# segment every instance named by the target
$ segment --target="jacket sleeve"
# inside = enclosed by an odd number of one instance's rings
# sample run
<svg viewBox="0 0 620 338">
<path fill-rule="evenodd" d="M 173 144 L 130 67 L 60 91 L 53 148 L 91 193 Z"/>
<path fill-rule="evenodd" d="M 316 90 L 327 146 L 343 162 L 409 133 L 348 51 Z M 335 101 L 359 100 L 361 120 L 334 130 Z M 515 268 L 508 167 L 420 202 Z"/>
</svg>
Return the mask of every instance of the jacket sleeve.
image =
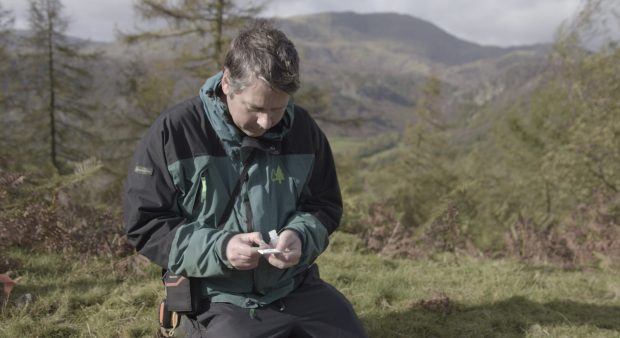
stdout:
<svg viewBox="0 0 620 338">
<path fill-rule="evenodd" d="M 316 126 L 315 151 L 315 159 L 308 183 L 304 189 L 298 210 L 288 222 L 284 229 L 294 230 L 299 234 L 302 242 L 303 250 L 299 265 L 310 264 L 327 248 L 329 241 L 328 237 L 339 225 L 342 214 L 342 200 L 335 165 L 330 146 L 324 134 Z"/>
<path fill-rule="evenodd" d="M 189 222 L 181 213 L 177 203 L 179 193 L 168 170 L 168 159 L 165 150 L 172 151 L 174 140 L 170 134 L 167 119 L 162 116 L 154 124 L 140 142 L 131 163 L 127 179 L 123 206 L 128 242 L 136 248 L 138 252 L 162 267 L 176 273 L 194 277 L 203 277 L 227 274 L 229 264 L 224 256 L 226 243 L 233 234 L 226 231 L 201 226 L 198 222 Z"/>
</svg>

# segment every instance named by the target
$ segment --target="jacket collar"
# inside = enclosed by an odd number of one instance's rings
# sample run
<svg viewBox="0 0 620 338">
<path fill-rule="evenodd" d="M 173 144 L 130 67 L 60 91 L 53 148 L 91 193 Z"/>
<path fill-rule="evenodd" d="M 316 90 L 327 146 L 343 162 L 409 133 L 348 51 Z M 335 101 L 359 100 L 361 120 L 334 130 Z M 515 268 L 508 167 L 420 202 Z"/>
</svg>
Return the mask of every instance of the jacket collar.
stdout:
<svg viewBox="0 0 620 338">
<path fill-rule="evenodd" d="M 282 119 L 277 125 L 268 130 L 265 134 L 258 138 L 249 137 L 242 133 L 234 124 L 231 118 L 226 105 L 219 97 L 217 93 L 221 92 L 221 80 L 224 72 L 220 72 L 206 80 L 205 84 L 200 88 L 199 93 L 206 114 L 208 119 L 223 145 L 228 154 L 238 151 L 243 146 L 248 146 L 261 149 L 270 153 L 279 152 L 281 142 L 284 138 L 291 128 L 294 117 L 294 105 L 292 97 L 289 101 Z"/>
</svg>

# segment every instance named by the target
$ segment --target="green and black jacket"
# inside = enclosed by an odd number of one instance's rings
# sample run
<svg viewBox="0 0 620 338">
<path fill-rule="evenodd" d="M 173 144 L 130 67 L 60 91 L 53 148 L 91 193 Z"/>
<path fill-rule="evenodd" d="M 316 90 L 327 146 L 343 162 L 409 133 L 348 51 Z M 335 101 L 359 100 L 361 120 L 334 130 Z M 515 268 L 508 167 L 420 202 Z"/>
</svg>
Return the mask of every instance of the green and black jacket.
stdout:
<svg viewBox="0 0 620 338">
<path fill-rule="evenodd" d="M 200 278 L 203 294 L 215 302 L 227 302 L 248 308 L 269 304 L 293 291 L 295 277 L 304 271 L 328 246 L 328 237 L 338 226 L 342 212 L 342 202 L 333 159 L 327 139 L 317 125 L 303 109 L 290 103 L 282 120 L 259 139 L 244 137 L 231 121 L 224 104 L 218 97 L 221 77 L 221 73 L 207 80 L 198 97 L 188 100 L 166 111 L 158 118 L 138 145 L 128 176 L 124 203 L 125 219 L 129 242 L 142 254 L 164 268 L 178 274 Z M 269 231 L 275 229 L 279 232 L 285 229 L 295 230 L 302 239 L 303 252 L 298 266 L 282 270 L 275 268 L 262 259 L 257 269 L 245 271 L 235 270 L 224 255 L 227 242 L 235 233 L 259 231 L 267 242 Z M 248 169 L 248 178 L 243 182 L 228 220 L 221 219 L 243 169 L 243 162 L 253 152 Z"/>
</svg>

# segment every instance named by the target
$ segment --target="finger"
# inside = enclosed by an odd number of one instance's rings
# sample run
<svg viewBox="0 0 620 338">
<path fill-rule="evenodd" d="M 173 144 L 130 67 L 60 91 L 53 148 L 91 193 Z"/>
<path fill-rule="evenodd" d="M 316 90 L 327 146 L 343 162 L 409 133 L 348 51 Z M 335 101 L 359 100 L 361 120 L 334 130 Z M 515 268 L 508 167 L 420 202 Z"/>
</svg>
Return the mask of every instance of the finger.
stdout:
<svg viewBox="0 0 620 338">
<path fill-rule="evenodd" d="M 241 265 L 248 266 L 254 266 L 258 264 L 258 258 L 242 258 L 244 259 L 240 259 L 239 262 Z"/>
<path fill-rule="evenodd" d="M 241 263 L 234 265 L 235 269 L 240 270 L 248 270 L 256 268 L 257 264 L 244 263 Z"/>
<path fill-rule="evenodd" d="M 296 264 L 302 254 L 302 252 L 300 248 L 298 249 L 294 249 L 286 251 L 284 253 L 286 256 L 287 260 L 291 261 L 295 261 Z"/>
<path fill-rule="evenodd" d="M 286 240 L 279 240 L 275 248 L 281 251 L 285 251 L 291 247 L 292 243 L 289 242 L 291 241 L 284 239 Z"/>
<path fill-rule="evenodd" d="M 293 251 L 288 251 L 290 252 L 283 253 L 283 260 L 294 265 L 295 264 L 298 262 L 300 256 L 299 252 Z"/>
<path fill-rule="evenodd" d="M 258 257 L 252 258 L 245 257 L 241 256 L 237 256 L 233 261 L 233 265 L 236 269 L 241 270 L 246 270 L 256 268 L 258 265 Z"/>
<path fill-rule="evenodd" d="M 269 258 L 274 262 L 277 262 L 278 264 L 282 264 L 288 267 L 298 264 L 299 260 L 300 260 L 301 252 L 299 251 L 287 251 L 289 252 L 284 252 L 272 255 L 273 256 Z"/>
<path fill-rule="evenodd" d="M 284 269 L 284 268 L 288 267 L 288 263 L 282 260 L 277 257 L 279 254 L 277 255 L 270 255 L 268 258 L 268 262 L 273 266 L 280 269 Z"/>
<path fill-rule="evenodd" d="M 251 245 L 249 246 L 256 245 L 262 246 L 267 245 L 264 241 L 260 232 L 251 232 L 253 233 L 248 233 L 243 235 L 241 239 L 246 244 Z"/>
<path fill-rule="evenodd" d="M 260 256 L 260 253 L 258 253 L 258 247 L 246 246 L 240 246 L 237 252 L 240 258 L 245 259 L 254 259 Z"/>
<path fill-rule="evenodd" d="M 289 230 L 285 230 L 282 234 L 280 239 L 276 247 L 277 248 L 282 251 L 292 251 L 301 250 L 301 242 L 297 234 Z"/>
<path fill-rule="evenodd" d="M 291 252 L 300 251 L 300 246 L 296 244 L 298 243 L 277 243 L 279 244 L 275 247 L 278 249 L 283 252 Z"/>
</svg>

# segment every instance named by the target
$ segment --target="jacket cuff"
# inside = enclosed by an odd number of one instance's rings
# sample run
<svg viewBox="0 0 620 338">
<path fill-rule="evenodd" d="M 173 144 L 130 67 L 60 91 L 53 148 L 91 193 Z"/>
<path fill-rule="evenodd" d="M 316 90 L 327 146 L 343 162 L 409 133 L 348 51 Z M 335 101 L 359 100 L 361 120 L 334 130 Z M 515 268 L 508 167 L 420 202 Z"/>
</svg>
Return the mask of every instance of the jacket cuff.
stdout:
<svg viewBox="0 0 620 338">
<path fill-rule="evenodd" d="M 290 220 L 289 224 L 284 227 L 283 230 L 292 230 L 298 233 L 302 242 L 302 254 L 300 258 L 300 264 L 310 264 L 323 252 L 328 245 L 329 241 L 329 234 L 327 230 L 316 217 L 308 213 L 301 213 L 296 215 Z"/>
<path fill-rule="evenodd" d="M 227 269 L 235 270 L 235 269 L 231 264 L 228 259 L 226 255 L 226 249 L 229 242 L 231 238 L 237 234 L 239 233 L 237 232 L 228 232 L 227 234 L 223 236 L 223 239 L 221 239 L 221 243 L 219 247 L 220 255 L 222 261 L 225 267 L 229 268 Z"/>
</svg>

